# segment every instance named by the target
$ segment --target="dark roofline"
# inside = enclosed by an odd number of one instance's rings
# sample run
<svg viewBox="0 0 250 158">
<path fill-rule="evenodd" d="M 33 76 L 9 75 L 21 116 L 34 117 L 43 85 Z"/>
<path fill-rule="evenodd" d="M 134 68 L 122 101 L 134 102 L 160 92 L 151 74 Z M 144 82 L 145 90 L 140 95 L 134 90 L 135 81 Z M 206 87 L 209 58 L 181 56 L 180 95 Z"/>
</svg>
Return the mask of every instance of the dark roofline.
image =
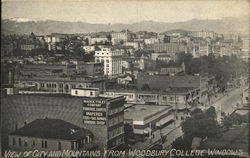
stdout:
<svg viewBox="0 0 250 158">
<path fill-rule="evenodd" d="M 19 136 L 30 137 L 46 139 L 65 140 L 71 141 L 74 140 L 82 139 L 84 137 L 91 135 L 93 136 L 93 133 L 87 129 L 82 128 L 66 121 L 58 119 L 50 119 L 46 118 L 44 119 L 37 119 L 16 130 L 15 131 L 10 133 L 9 135 L 14 135 Z M 71 133 L 71 130 L 75 130 L 75 132 Z"/>
</svg>

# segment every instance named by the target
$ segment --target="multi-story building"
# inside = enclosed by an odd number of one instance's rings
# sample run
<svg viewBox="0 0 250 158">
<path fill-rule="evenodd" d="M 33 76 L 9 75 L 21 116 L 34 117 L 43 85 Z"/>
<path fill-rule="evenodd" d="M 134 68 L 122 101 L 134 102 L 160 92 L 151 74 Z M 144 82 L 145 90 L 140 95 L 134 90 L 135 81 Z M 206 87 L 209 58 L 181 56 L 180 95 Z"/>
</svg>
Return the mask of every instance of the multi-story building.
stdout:
<svg viewBox="0 0 250 158">
<path fill-rule="evenodd" d="M 113 149 L 119 146 L 124 144 L 124 102 L 125 98 L 121 96 L 122 97 L 104 98 L 106 97 L 87 98 L 83 99 L 83 124 L 87 129 L 91 130 L 96 137 L 97 140 L 100 148 Z"/>
<path fill-rule="evenodd" d="M 130 31 L 128 30 L 122 30 L 124 31 L 116 32 L 111 32 L 111 40 L 113 45 L 119 44 L 130 41 L 135 38 L 136 35 Z"/>
<path fill-rule="evenodd" d="M 110 42 L 109 41 L 107 37 L 91 37 L 89 38 L 88 39 L 89 45 L 98 44 L 102 43 L 103 44 Z"/>
<path fill-rule="evenodd" d="M 212 38 L 213 39 L 219 36 L 218 35 L 218 34 L 212 31 L 204 30 L 200 31 L 194 33 L 194 37 L 199 37 L 204 39 L 208 37 Z"/>
<path fill-rule="evenodd" d="M 29 123 L 9 134 L 9 149 L 16 151 L 32 151 L 36 150 L 51 151 L 74 150 L 78 150 L 82 149 L 87 150 L 94 148 L 97 144 L 94 145 L 93 142 L 94 136 L 91 131 L 77 126 L 68 122 L 62 120 L 45 118 L 46 119 L 37 119 Z M 43 155 L 44 157 L 48 157 L 48 155 Z"/>
<path fill-rule="evenodd" d="M 185 45 L 181 43 L 156 43 L 152 44 L 146 45 L 146 49 L 150 51 L 159 52 L 177 53 L 178 52 L 186 52 L 187 50 L 187 49 Z"/>
<path fill-rule="evenodd" d="M 28 51 L 34 50 L 36 47 L 34 44 L 21 44 L 20 47 L 21 50 Z"/>
<path fill-rule="evenodd" d="M 134 48 L 136 50 L 142 49 L 141 48 L 141 43 L 132 41 L 128 41 L 130 42 L 125 42 L 124 45 L 126 46 L 130 46 Z"/>
<path fill-rule="evenodd" d="M 147 38 L 149 39 L 144 39 L 144 43 L 147 45 L 156 43 L 160 43 L 160 40 L 157 38 Z"/>
<path fill-rule="evenodd" d="M 124 50 L 116 49 L 114 49 L 110 47 L 104 47 L 106 48 L 101 48 L 101 50 L 99 51 L 95 51 L 95 62 L 98 63 L 103 63 L 104 65 L 104 75 L 106 75 L 110 76 L 122 74 L 122 57 L 124 53 Z"/>
<path fill-rule="evenodd" d="M 67 35 L 63 34 L 51 33 L 53 34 L 45 36 L 45 42 L 48 43 L 56 43 L 65 41 L 67 37 Z"/>
</svg>

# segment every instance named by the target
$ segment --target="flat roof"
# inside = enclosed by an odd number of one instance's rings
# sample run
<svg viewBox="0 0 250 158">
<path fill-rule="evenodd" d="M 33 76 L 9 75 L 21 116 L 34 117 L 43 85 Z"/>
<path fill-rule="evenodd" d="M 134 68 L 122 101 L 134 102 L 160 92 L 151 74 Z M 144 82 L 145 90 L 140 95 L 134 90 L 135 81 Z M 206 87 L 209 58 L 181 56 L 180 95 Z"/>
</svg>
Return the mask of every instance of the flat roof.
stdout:
<svg viewBox="0 0 250 158">
<path fill-rule="evenodd" d="M 72 88 L 72 90 L 76 89 L 77 90 L 88 90 L 99 91 L 99 88 Z"/>
<path fill-rule="evenodd" d="M 150 117 L 151 117 L 163 111 L 168 111 L 173 107 L 169 106 L 165 106 L 167 105 L 162 106 L 158 105 L 133 105 L 135 106 L 128 107 L 128 108 L 124 110 L 124 118 L 127 119 L 133 119 L 133 121 L 143 121 Z"/>
</svg>

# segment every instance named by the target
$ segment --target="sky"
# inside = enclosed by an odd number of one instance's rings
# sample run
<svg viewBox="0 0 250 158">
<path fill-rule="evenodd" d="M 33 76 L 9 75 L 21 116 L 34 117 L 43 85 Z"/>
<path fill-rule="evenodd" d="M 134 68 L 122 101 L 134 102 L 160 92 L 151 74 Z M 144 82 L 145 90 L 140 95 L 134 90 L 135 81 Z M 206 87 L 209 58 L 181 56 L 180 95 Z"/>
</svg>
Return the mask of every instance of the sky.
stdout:
<svg viewBox="0 0 250 158">
<path fill-rule="evenodd" d="M 223 17 L 240 17 L 245 15 L 249 15 L 249 6 L 250 0 L 164 0 L 124 0 L 2 0 L 2 19 L 7 19 L 17 17 L 39 20 L 44 20 L 73 21 L 79 21 L 91 23 L 102 23 L 106 24 L 121 23 L 126 23 L 126 24 L 143 21 L 172 22 L 186 21 L 193 19 L 219 19 Z"/>
</svg>

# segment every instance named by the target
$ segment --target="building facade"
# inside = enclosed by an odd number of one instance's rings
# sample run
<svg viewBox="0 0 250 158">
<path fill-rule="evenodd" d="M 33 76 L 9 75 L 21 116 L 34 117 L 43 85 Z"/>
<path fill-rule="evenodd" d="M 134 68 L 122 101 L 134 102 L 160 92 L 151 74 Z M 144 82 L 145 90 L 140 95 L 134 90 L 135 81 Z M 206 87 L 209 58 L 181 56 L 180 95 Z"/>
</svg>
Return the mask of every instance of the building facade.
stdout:
<svg viewBox="0 0 250 158">
<path fill-rule="evenodd" d="M 124 31 L 116 32 L 111 32 L 111 40 L 113 45 L 115 45 L 130 41 L 134 38 L 135 38 L 136 35 L 130 31 L 128 30 L 122 30 Z"/>
<path fill-rule="evenodd" d="M 86 149 L 87 150 L 94 148 L 93 140 L 95 136 L 89 130 L 82 128 L 62 120 L 44 118 L 46 119 L 37 119 L 28 124 L 27 124 L 20 128 L 9 134 L 9 149 L 16 151 L 32 151 L 36 150 L 51 151 L 74 150 Z M 47 156 L 43 155 L 45 157 Z"/>
<path fill-rule="evenodd" d="M 124 51 L 123 50 L 119 50 L 110 48 L 103 48 L 99 51 L 95 51 L 95 62 L 98 63 L 103 63 L 104 65 L 104 75 L 106 75 L 110 76 L 122 74 L 122 57 L 124 53 Z"/>
</svg>

